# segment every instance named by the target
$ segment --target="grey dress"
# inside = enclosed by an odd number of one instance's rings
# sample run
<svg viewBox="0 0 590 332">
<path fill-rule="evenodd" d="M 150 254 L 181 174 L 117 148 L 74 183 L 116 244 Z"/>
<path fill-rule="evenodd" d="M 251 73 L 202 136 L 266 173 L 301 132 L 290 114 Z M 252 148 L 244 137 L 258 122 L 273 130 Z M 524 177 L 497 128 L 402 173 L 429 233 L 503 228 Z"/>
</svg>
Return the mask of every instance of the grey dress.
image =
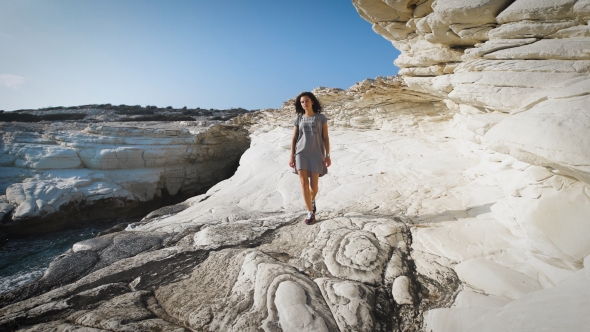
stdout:
<svg viewBox="0 0 590 332">
<path fill-rule="evenodd" d="M 298 134 L 295 153 L 295 172 L 298 170 L 306 170 L 310 172 L 319 173 L 319 177 L 327 174 L 327 168 L 324 163 L 325 153 L 325 147 L 323 137 L 323 125 L 327 123 L 327 118 L 322 114 L 316 114 L 313 116 L 308 116 L 298 115 L 294 123 L 298 130 Z"/>
</svg>

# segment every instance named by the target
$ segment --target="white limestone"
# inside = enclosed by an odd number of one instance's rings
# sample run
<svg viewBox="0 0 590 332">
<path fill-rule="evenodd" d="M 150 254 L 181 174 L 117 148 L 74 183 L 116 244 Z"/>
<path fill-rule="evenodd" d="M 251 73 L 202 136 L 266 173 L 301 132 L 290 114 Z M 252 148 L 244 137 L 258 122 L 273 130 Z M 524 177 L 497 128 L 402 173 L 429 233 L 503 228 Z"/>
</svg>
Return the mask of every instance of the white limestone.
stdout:
<svg viewBox="0 0 590 332">
<path fill-rule="evenodd" d="M 501 309 L 493 308 L 470 308 L 452 309 L 441 308 L 430 310 L 424 315 L 424 329 L 428 331 L 461 332 L 466 331 L 484 315 L 493 312 L 497 312 Z"/>
<path fill-rule="evenodd" d="M 464 331 L 495 331 L 498 326 L 515 331 L 529 329 L 537 331 L 554 331 L 558 330 L 577 331 L 585 331 L 590 323 L 590 319 L 586 314 L 590 308 L 590 281 L 585 277 L 584 271 L 580 271 L 555 287 L 548 289 L 531 293 L 519 299 L 508 304 L 499 310 L 489 312 Z"/>
<path fill-rule="evenodd" d="M 177 241 L 168 251 L 209 252 L 206 260 L 196 265 L 183 277 L 152 289 L 167 318 L 195 330 L 338 330 L 345 331 L 384 330 L 384 316 L 394 317 L 402 331 L 585 331 L 589 325 L 590 197 L 589 33 L 590 3 L 586 0 L 479 0 L 475 1 L 437 0 L 353 0 L 353 5 L 372 27 L 403 53 L 394 61 L 403 76 L 362 81 L 347 90 L 319 88 L 314 91 L 324 106 L 329 121 L 333 164 L 320 182 L 317 223 L 309 227 L 301 222 L 303 207 L 298 179 L 287 166 L 294 111 L 290 99 L 282 108 L 244 116 L 234 122 L 248 127 L 252 141 L 233 177 L 184 202 L 178 213 L 158 214 L 127 230 L 133 232 L 166 234 Z M 154 195 L 158 174 L 138 192 L 123 182 L 125 167 L 167 168 L 171 159 L 191 158 L 193 151 L 181 151 L 190 139 L 181 132 L 126 130 L 107 127 L 86 129 L 80 136 L 59 134 L 60 148 L 76 151 L 83 164 L 90 164 L 139 199 Z M 111 246 L 109 238 L 75 244 L 73 252 L 78 254 L 86 250 L 100 251 Z M 44 212 L 49 205 L 15 186 L 24 205 Z M 175 191 L 181 179 L 192 178 L 167 169 L 166 188 Z M 153 148 L 153 142 L 140 142 L 145 133 L 166 141 L 166 147 Z M 1 166 L 13 168 L 17 154 L 0 154 Z M 23 164 L 36 165 L 34 149 L 19 157 Z M 384 299 L 383 290 L 392 295 L 396 310 Z M 170 257 L 159 250 L 153 253 L 153 261 Z M 29 191 L 49 192 L 38 181 Z M 23 177 L 38 170 L 32 167 L 16 175 Z M 80 192 L 90 192 L 85 185 L 72 186 Z M 132 283 L 136 292 L 145 274 Z M 23 147 L 32 141 L 16 135 Z M 200 142 L 221 143 L 219 137 Z M 153 152 L 147 159 L 144 147 Z M 99 271 L 84 278 L 97 278 Z M 10 308 L 0 313 L 20 312 Z"/>
<path fill-rule="evenodd" d="M 533 43 L 538 40 L 534 38 L 522 38 L 520 39 L 496 39 L 487 41 L 482 44 L 478 44 L 477 47 L 472 48 L 465 50 L 464 55 L 460 58 L 465 61 L 482 57 L 487 54 L 497 51 L 516 47 Z"/>
<path fill-rule="evenodd" d="M 402 69 L 400 73 L 409 89 L 444 99 L 447 106 L 455 112 L 451 137 L 470 141 L 490 150 L 479 154 L 481 163 L 464 172 L 473 182 L 465 187 L 457 208 L 447 207 L 444 212 L 416 216 L 422 226 L 412 230 L 414 261 L 419 272 L 433 277 L 450 269 L 457 271 L 465 286 L 477 289 L 477 294 L 465 289 L 456 299 L 453 309 L 435 309 L 425 314 L 425 329 L 435 331 L 534 330 L 583 330 L 589 325 L 581 311 L 572 309 L 582 297 L 571 294 L 558 297 L 563 309 L 558 310 L 549 304 L 557 293 L 550 293 L 575 278 L 589 252 L 587 226 L 590 158 L 587 91 L 589 67 L 588 22 L 590 7 L 589 1 L 562 0 L 519 0 L 506 2 L 478 1 L 468 4 L 451 1 L 434 1 L 432 10 L 416 9 L 413 18 L 405 20 L 407 29 L 373 29 L 392 42 L 402 53 L 395 63 Z M 443 55 L 456 50 L 457 45 L 467 48 L 447 71 Z M 402 268 L 394 255 L 390 274 L 401 275 Z M 492 299 L 491 294 L 518 299 L 505 306 L 507 300 Z M 358 10 L 378 1 L 353 2 Z M 536 295 L 535 306 L 517 302 Z M 381 27 L 389 26 L 388 17 L 378 21 Z M 486 14 L 466 17 L 472 11 Z M 437 55 L 420 56 L 430 50 Z M 372 17 L 363 17 L 373 24 Z"/>
<path fill-rule="evenodd" d="M 487 294 L 504 297 L 512 299 L 516 299 L 527 293 L 540 289 L 541 287 L 538 281 L 532 278 L 484 259 L 477 259 L 473 260 L 466 260 L 456 266 L 455 269 L 461 279 L 468 284 L 478 289 L 482 290 Z"/>
<path fill-rule="evenodd" d="M 240 121 L 251 121 L 251 146 L 242 157 L 235 176 L 212 187 L 207 193 L 185 201 L 182 212 L 159 215 L 129 229 L 126 233 L 181 235 L 173 250 L 210 251 L 208 260 L 195 267 L 191 276 L 157 288 L 154 295 L 167 314 L 194 329 L 242 330 L 248 325 L 270 330 L 280 325 L 281 329 L 374 330 L 380 323 L 375 314 L 377 287 L 384 287 L 404 310 L 411 310 L 425 300 L 423 293 L 415 293 L 411 280 L 416 280 L 446 307 L 425 313 L 424 325 L 436 331 L 469 328 L 485 317 L 510 308 L 510 304 L 561 285 L 575 275 L 590 252 L 582 216 L 588 215 L 586 200 L 590 199 L 586 184 L 547 167 L 517 160 L 511 154 L 493 151 L 480 144 L 500 124 L 528 111 L 515 114 L 487 112 L 485 107 L 438 101 L 431 95 L 409 90 L 397 79 L 382 78 L 361 82 L 348 90 L 320 89 L 315 91 L 325 105 L 331 131 L 333 165 L 321 181 L 317 199 L 319 224 L 308 226 L 301 222 L 303 208 L 297 176 L 286 166 L 293 115 L 291 108 L 263 112 Z M 104 251 L 113 245 L 109 238 L 90 240 L 75 244 L 73 252 Z M 584 95 L 584 89 L 573 84 L 568 93 L 554 89 L 555 97 Z M 453 77 L 454 84 L 467 84 L 478 72 Z M 478 81 L 499 79 L 495 70 L 478 76 Z M 145 260 L 169 257 L 157 251 L 140 256 Z M 533 63 L 519 67 L 525 72 L 546 69 Z M 454 279 L 464 288 L 455 298 L 451 290 Z M 477 60 L 469 68 L 487 68 L 488 60 Z M 112 269 L 125 269 L 123 263 L 113 263 Z M 436 288 L 434 284 L 448 287 L 449 294 Z M 407 216 L 406 224 L 391 216 Z M 143 277 L 133 284 L 136 291 L 141 286 Z M 104 268 L 86 278 L 93 280 Z M 527 84 L 526 75 L 516 83 Z M 562 68 L 562 61 L 550 65 Z M 518 66 L 505 61 L 504 67 Z M 472 134 L 473 141 L 462 140 Z"/>
<path fill-rule="evenodd" d="M 477 293 L 471 290 L 466 289 L 460 292 L 456 297 L 452 307 L 455 308 L 474 308 L 497 307 L 502 307 L 511 301 L 509 299 Z"/>
<path fill-rule="evenodd" d="M 543 39 L 530 44 L 512 48 L 497 51 L 484 55 L 484 59 L 527 59 L 570 60 L 586 60 L 590 59 L 590 38 L 580 37 L 575 38 L 559 39 Z"/>
<path fill-rule="evenodd" d="M 329 331 L 322 318 L 316 318 L 314 309 L 306 304 L 307 301 L 304 289 L 294 282 L 290 281 L 284 281 L 277 286 L 275 297 L 275 302 L 282 330 L 291 332 L 302 331 Z"/>
<path fill-rule="evenodd" d="M 472 1 L 468 3 L 452 0 L 439 0 L 432 4 L 434 12 L 428 15 L 425 20 L 429 27 L 430 33 L 425 35 L 426 40 L 433 43 L 456 45 L 472 45 L 480 41 L 484 41 L 488 39 L 488 33 L 496 22 L 496 15 L 510 2 L 506 0 L 486 0 Z"/>
<path fill-rule="evenodd" d="M 15 153 L 17 157 L 13 164 L 18 167 L 38 169 L 64 169 L 79 168 L 83 167 L 82 162 L 74 150 L 58 146 L 44 146 L 26 145 L 21 148 L 15 149 L 14 153 Z"/>
<path fill-rule="evenodd" d="M 191 277 L 177 284 L 160 288 L 156 293 L 159 302 L 171 315 L 185 322 L 187 326 L 193 329 L 203 329 L 206 325 L 216 329 L 238 331 L 253 326 L 270 332 L 279 329 L 290 331 L 331 331 L 338 328 L 317 285 L 307 277 L 286 264 L 281 263 L 258 251 L 247 251 L 234 256 L 234 252 L 223 252 L 212 255 L 212 259 L 195 270 Z M 223 271 L 233 271 L 234 266 L 238 268 L 227 281 L 224 286 L 231 295 L 228 297 L 215 293 L 217 286 L 213 286 L 195 297 L 193 287 L 199 288 L 203 277 L 213 283 L 218 280 L 219 274 Z M 201 304 L 205 301 L 216 306 L 220 310 L 213 312 Z M 179 287 L 188 291 L 176 292 Z M 233 257 L 238 258 L 237 261 L 227 259 Z M 225 261 L 224 265 L 216 265 L 221 261 Z"/>
<path fill-rule="evenodd" d="M 394 62 L 395 65 L 401 68 L 410 67 L 421 67 L 430 66 L 442 63 L 457 62 L 461 60 L 462 52 L 456 50 L 438 46 L 435 44 L 428 45 L 419 45 L 424 47 L 416 48 L 407 54 L 401 54 Z"/>
<path fill-rule="evenodd" d="M 291 221 L 296 216 L 292 215 L 276 216 L 272 218 L 267 218 L 255 220 L 246 220 L 209 226 L 195 234 L 193 239 L 195 248 L 200 249 L 216 249 L 222 246 L 234 245 L 256 239 L 270 229 L 275 229 Z"/>
<path fill-rule="evenodd" d="M 407 21 L 407 19 L 411 18 L 411 11 L 407 6 L 412 1 L 404 0 L 398 2 L 396 1 L 382 1 L 352 0 L 361 16 L 366 17 L 373 21 Z"/>
<path fill-rule="evenodd" d="M 571 17 L 573 7 L 577 0 L 516 0 L 507 8 L 500 13 L 497 18 L 498 23 L 504 24 L 503 23 L 526 20 L 540 20 L 540 21 L 560 19 Z"/>
<path fill-rule="evenodd" d="M 490 60 L 478 59 L 476 60 L 467 61 L 458 65 L 454 72 L 459 73 L 463 72 L 492 71 L 513 73 L 514 72 L 542 72 L 565 73 L 569 73 L 576 72 L 582 74 L 589 74 L 590 61 L 584 60 L 580 61 L 576 60 Z"/>
<path fill-rule="evenodd" d="M 590 147 L 590 141 L 579 134 L 590 132 L 590 119 L 587 106 L 589 101 L 589 80 L 586 77 L 563 83 L 538 101 L 532 97 L 521 104 L 523 111 L 501 122 L 486 134 L 486 144 L 496 150 L 510 153 L 520 159 L 539 165 L 551 166 L 582 179 L 588 179 L 589 173 L 590 157 L 588 152 Z"/>
<path fill-rule="evenodd" d="M 494 29 L 489 32 L 489 36 L 491 40 L 500 39 L 536 38 L 546 38 L 550 36 L 553 36 L 563 30 L 564 31 L 577 25 L 576 21 L 573 20 L 569 21 L 547 22 L 531 20 L 523 20 L 525 21 L 520 21 L 503 24 Z"/>
<path fill-rule="evenodd" d="M 577 25 L 579 26 L 575 26 L 568 28 L 560 30 L 548 36 L 547 38 L 558 38 L 560 39 L 567 38 L 590 37 L 590 27 L 587 25 Z"/>
<path fill-rule="evenodd" d="M 360 217 L 353 218 L 339 218 L 322 222 L 320 231 L 311 247 L 303 252 L 303 256 L 312 257 L 316 251 L 321 252 L 323 260 L 331 274 L 340 278 L 375 284 L 381 280 L 381 272 L 387 262 L 388 254 L 391 248 L 397 241 L 395 229 L 395 225 L 390 225 L 381 219 L 368 219 Z"/>
<path fill-rule="evenodd" d="M 61 226 L 49 219 L 60 213 L 70 213 L 83 203 L 89 208 L 95 203 L 108 201 L 116 209 L 125 210 L 127 206 L 156 199 L 165 195 L 196 192 L 213 184 L 247 145 L 245 133 L 236 132 L 230 125 L 207 128 L 192 127 L 184 128 L 174 124 L 162 124 L 160 129 L 141 124 L 136 127 L 125 127 L 120 124 L 79 126 L 75 124 L 49 124 L 43 127 L 43 134 L 27 131 L 26 125 L 6 123 L 1 125 L 4 130 L 0 160 L 2 167 L 1 183 L 6 190 L 6 199 L 15 208 L 9 222 L 15 232 L 34 232 L 36 227 L 54 229 Z M 38 220 L 19 230 L 18 223 L 34 219 Z"/>
<path fill-rule="evenodd" d="M 13 220 L 25 219 L 38 216 L 41 217 L 45 215 L 54 213 L 59 210 L 62 206 L 78 204 L 82 201 L 83 197 L 82 193 L 72 187 L 59 187 L 50 182 L 26 182 L 24 183 L 11 185 L 7 190 L 7 199 L 12 205 L 17 207 L 13 216 Z"/>
<path fill-rule="evenodd" d="M 346 281 L 334 278 L 321 278 L 313 280 L 318 284 L 340 330 L 341 331 L 368 331 L 374 329 L 375 319 L 372 311 L 375 301 L 373 289 L 361 283 Z"/>
<path fill-rule="evenodd" d="M 396 303 L 401 305 L 406 304 L 410 305 L 414 304 L 413 293 L 411 281 L 407 276 L 399 276 L 394 280 L 392 287 L 392 296 Z"/>
</svg>

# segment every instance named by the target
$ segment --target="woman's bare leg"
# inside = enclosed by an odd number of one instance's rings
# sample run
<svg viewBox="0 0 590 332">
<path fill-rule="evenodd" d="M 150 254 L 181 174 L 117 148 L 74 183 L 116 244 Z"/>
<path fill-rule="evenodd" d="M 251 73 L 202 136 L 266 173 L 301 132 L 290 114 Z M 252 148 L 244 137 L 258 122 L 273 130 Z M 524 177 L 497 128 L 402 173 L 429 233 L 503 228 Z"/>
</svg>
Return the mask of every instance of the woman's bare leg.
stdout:
<svg viewBox="0 0 590 332">
<path fill-rule="evenodd" d="M 312 201 L 316 199 L 315 198 L 318 192 L 319 188 L 318 184 L 319 180 L 319 173 L 310 172 L 310 187 L 311 199 Z"/>
<path fill-rule="evenodd" d="M 298 172 L 302 188 L 302 190 L 304 201 L 308 211 L 312 211 L 312 198 L 310 190 L 310 185 L 309 181 L 308 172 L 307 170 L 298 170 Z"/>
</svg>

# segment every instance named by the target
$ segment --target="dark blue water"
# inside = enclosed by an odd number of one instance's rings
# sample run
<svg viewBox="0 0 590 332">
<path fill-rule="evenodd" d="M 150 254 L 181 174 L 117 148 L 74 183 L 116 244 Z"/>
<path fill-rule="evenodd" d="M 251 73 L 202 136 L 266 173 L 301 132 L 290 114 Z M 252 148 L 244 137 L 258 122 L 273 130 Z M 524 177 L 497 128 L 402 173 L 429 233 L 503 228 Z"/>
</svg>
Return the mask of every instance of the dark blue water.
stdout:
<svg viewBox="0 0 590 332">
<path fill-rule="evenodd" d="M 17 288 L 43 275 L 49 264 L 52 260 L 71 248 L 74 243 L 99 235 L 97 234 L 113 225 L 101 225 L 82 229 L 77 229 L 54 232 L 39 236 L 32 236 L 24 238 L 3 238 L 1 243 L 6 243 L 0 247 L 0 294 Z"/>
</svg>

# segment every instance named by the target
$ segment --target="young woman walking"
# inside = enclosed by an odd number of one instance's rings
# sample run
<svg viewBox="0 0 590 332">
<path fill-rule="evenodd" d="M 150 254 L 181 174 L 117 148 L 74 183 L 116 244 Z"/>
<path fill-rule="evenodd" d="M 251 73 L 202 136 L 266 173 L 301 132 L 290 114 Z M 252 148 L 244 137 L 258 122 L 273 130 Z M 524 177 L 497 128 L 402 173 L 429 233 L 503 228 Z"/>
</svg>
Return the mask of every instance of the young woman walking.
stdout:
<svg viewBox="0 0 590 332">
<path fill-rule="evenodd" d="M 300 179 L 304 201 L 308 212 L 305 221 L 308 225 L 314 222 L 316 209 L 315 198 L 318 192 L 318 183 L 319 177 L 327 174 L 327 167 L 331 166 L 330 151 L 330 146 L 328 132 L 327 119 L 321 112 L 322 108 L 316 97 L 310 92 L 303 92 L 296 97 L 295 101 L 295 105 L 297 116 L 294 122 L 294 129 L 291 147 L 291 153 L 289 166 L 294 168 Z"/>
</svg>

